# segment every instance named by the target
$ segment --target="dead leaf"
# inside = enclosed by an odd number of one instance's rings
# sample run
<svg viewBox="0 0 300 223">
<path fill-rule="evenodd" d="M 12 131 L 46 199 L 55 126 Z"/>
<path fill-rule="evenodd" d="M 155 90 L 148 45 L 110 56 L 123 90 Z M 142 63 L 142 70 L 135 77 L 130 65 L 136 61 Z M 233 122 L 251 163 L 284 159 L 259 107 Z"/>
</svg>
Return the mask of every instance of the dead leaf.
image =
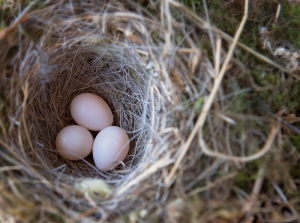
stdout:
<svg viewBox="0 0 300 223">
<path fill-rule="evenodd" d="M 275 221 L 279 221 L 283 220 L 283 217 L 278 213 L 274 211 L 272 211 L 271 215 L 272 213 L 272 220 Z"/>
<path fill-rule="evenodd" d="M 138 36 L 134 35 L 130 29 L 126 29 L 125 32 L 124 32 L 127 37 L 136 42 L 139 44 L 143 44 L 143 42 Z"/>
<path fill-rule="evenodd" d="M 239 210 L 227 210 L 223 209 L 225 210 L 220 210 L 217 212 L 217 216 L 222 218 L 228 220 L 236 219 L 241 216 L 241 211 Z"/>
<path fill-rule="evenodd" d="M 178 84 L 181 88 L 184 88 L 185 85 L 182 79 L 178 69 L 176 68 L 175 67 L 171 73 L 171 78 L 175 80 L 173 81 Z"/>
<path fill-rule="evenodd" d="M 282 118 L 284 114 L 288 114 L 288 109 L 285 105 L 283 108 L 276 113 L 276 115 L 280 117 L 281 118 Z"/>
<path fill-rule="evenodd" d="M 294 114 L 290 114 L 288 115 L 283 117 L 283 119 L 291 124 L 295 122 L 296 122 L 300 121 L 300 117 L 298 117 Z"/>
<path fill-rule="evenodd" d="M 189 66 L 192 74 L 194 74 L 197 67 L 200 63 L 200 52 L 196 52 L 193 57 L 192 56 L 191 62 Z"/>
</svg>

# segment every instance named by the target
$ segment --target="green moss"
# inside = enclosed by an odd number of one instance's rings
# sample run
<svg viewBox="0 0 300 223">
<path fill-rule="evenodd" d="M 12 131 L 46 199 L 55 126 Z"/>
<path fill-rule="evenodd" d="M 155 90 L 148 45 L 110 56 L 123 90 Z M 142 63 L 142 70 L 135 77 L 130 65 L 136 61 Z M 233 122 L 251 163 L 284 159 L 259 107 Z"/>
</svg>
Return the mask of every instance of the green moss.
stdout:
<svg viewBox="0 0 300 223">
<path fill-rule="evenodd" d="M 247 45 L 259 51 L 262 51 L 258 34 L 260 25 L 261 26 L 267 27 L 274 39 L 276 41 L 280 40 L 285 43 L 289 43 L 296 48 L 300 48 L 300 4 L 290 4 L 288 0 L 284 0 L 282 3 L 282 9 L 278 21 L 275 20 L 276 11 L 278 4 L 274 1 L 265 0 L 260 2 L 255 3 L 249 5 L 249 16 L 240 40 Z M 243 14 L 244 1 L 241 0 L 231 4 L 223 0 L 215 0 L 213 1 L 208 1 L 208 6 L 210 10 L 210 16 L 213 23 L 222 30 L 233 36 L 242 18 Z"/>
<path fill-rule="evenodd" d="M 199 11 L 199 9 L 202 9 L 202 0 L 183 0 L 183 1 L 182 3 L 187 6 L 193 8 L 195 10 Z"/>
<path fill-rule="evenodd" d="M 153 32 L 152 35 L 153 40 L 154 39 L 158 39 L 159 38 L 159 34 L 157 32 Z"/>
<path fill-rule="evenodd" d="M 0 25 L 0 31 L 1 31 L 7 27 L 3 25 Z"/>
<path fill-rule="evenodd" d="M 250 175 L 245 173 L 247 172 L 243 171 L 239 171 L 237 174 L 236 178 L 236 182 L 240 182 L 238 183 L 245 181 L 251 181 L 257 179 L 258 176 L 256 175 L 248 176 Z"/>
<path fill-rule="evenodd" d="M 250 162 L 245 163 L 245 164 L 244 168 L 238 171 L 235 180 L 234 185 L 239 188 L 243 190 L 247 191 L 252 188 L 254 181 L 261 176 L 258 175 L 260 168 L 264 168 L 269 165 L 267 164 L 273 161 L 272 160 L 271 155 L 266 155 L 261 158 Z"/>
<path fill-rule="evenodd" d="M 293 145 L 297 150 L 300 154 L 300 135 L 292 134 L 289 135 L 289 140 L 291 141 Z M 299 169 L 299 179 L 300 177 L 300 167 Z"/>
<path fill-rule="evenodd" d="M 263 86 L 272 85 L 279 86 L 279 85 L 281 82 L 280 77 L 278 73 L 269 72 L 265 70 L 255 69 L 251 72 L 252 75 L 255 79 L 259 85 Z"/>
<path fill-rule="evenodd" d="M 300 86 L 299 82 L 300 81 L 296 82 L 297 81 L 293 82 L 291 86 L 288 90 L 289 94 L 289 100 L 285 103 L 287 103 L 287 105 L 292 112 L 295 113 L 297 109 L 300 109 Z"/>
<path fill-rule="evenodd" d="M 272 24 L 273 32 L 275 39 L 290 43 L 292 46 L 298 49 L 300 48 L 300 5 L 298 4 L 289 4 L 288 1 L 284 1 L 281 13 L 279 18 L 278 23 L 274 23 Z"/>
<path fill-rule="evenodd" d="M 245 127 L 245 126 L 243 122 L 239 122 L 235 125 L 232 125 L 230 129 L 230 130 L 233 135 L 237 135 L 243 131 Z"/>
<path fill-rule="evenodd" d="M 202 96 L 198 98 L 194 106 L 196 109 L 199 109 L 202 105 L 204 101 L 204 96 L 203 98 Z"/>
<path fill-rule="evenodd" d="M 5 96 L 3 92 L 0 92 L 0 117 L 2 117 L 2 118 L 6 116 L 6 107 L 4 106 L 5 104 Z M 8 123 L 3 123 L 5 128 L 8 129 L 9 125 Z M 2 133 L 2 130 L 0 127 L 0 137 Z M 3 119 L 2 121 L 4 121 Z"/>
<path fill-rule="evenodd" d="M 60 223 L 65 223 L 66 221 L 64 217 L 59 213 L 57 212 L 48 212 L 45 214 L 49 221 Z"/>
<path fill-rule="evenodd" d="M 181 35 L 177 35 L 176 37 L 176 41 L 178 45 L 182 40 L 182 36 Z"/>
<path fill-rule="evenodd" d="M 250 94 L 244 93 L 240 93 L 242 94 L 238 94 L 235 99 L 233 103 L 233 104 L 230 109 L 234 112 L 241 113 L 246 111 L 247 107 L 247 103 L 244 103 L 248 101 L 249 95 Z"/>
<path fill-rule="evenodd" d="M 26 29 L 22 27 L 20 27 L 20 30 L 23 35 L 37 43 L 38 41 L 39 43 L 39 38 L 35 37 L 32 31 L 28 29 Z"/>
</svg>

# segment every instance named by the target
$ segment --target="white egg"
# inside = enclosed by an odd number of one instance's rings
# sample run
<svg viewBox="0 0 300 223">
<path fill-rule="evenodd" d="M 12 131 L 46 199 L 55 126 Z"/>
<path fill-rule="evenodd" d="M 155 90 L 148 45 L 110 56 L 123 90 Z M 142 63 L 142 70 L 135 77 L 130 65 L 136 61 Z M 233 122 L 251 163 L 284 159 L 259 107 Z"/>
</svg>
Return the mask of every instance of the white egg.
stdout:
<svg viewBox="0 0 300 223">
<path fill-rule="evenodd" d="M 113 115 L 111 110 L 107 103 L 100 97 L 94 94 L 90 93 L 84 93 L 77 96 L 72 100 L 71 105 L 71 114 L 73 118 L 77 124 L 86 128 L 90 130 L 97 131 L 101 130 L 106 127 L 111 126 L 113 122 Z"/>
<path fill-rule="evenodd" d="M 64 128 L 59 132 L 56 138 L 56 147 L 60 155 L 65 158 L 71 160 L 79 160 L 86 157 L 87 156 L 91 153 L 93 145 L 93 141 L 94 141 L 92 134 L 86 129 L 80 126 L 76 125 L 72 125 Z"/>
<path fill-rule="evenodd" d="M 122 162 L 127 155 L 129 150 L 129 138 L 126 132 L 122 128 L 115 126 L 111 126 L 105 128 L 99 132 L 94 141 L 93 150 L 93 157 L 96 165 L 99 170 L 103 171 L 107 171 L 112 169 L 119 165 L 121 160 Z"/>
</svg>

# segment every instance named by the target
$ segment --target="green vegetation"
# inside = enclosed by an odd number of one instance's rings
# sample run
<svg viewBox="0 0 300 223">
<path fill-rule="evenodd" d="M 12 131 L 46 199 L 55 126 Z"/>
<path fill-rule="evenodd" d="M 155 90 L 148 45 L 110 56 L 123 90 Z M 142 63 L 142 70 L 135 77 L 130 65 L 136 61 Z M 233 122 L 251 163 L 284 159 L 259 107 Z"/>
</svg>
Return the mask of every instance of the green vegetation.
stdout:
<svg viewBox="0 0 300 223">
<path fill-rule="evenodd" d="M 283 5 L 283 7 L 278 23 L 273 23 L 272 26 L 274 37 L 277 41 L 279 40 L 284 43 L 288 42 L 291 46 L 297 48 L 295 49 L 300 49 L 300 6 L 298 5 L 290 5 L 286 0 Z"/>
<path fill-rule="evenodd" d="M 199 97 L 196 102 L 195 104 L 195 108 L 198 109 L 201 107 L 204 101 L 204 97 Z"/>
<path fill-rule="evenodd" d="M 253 1 L 253 4 L 250 4 L 249 14 L 250 14 L 242 35 L 240 41 L 276 61 L 284 65 L 286 61 L 282 59 L 274 58 L 269 50 L 262 49 L 262 45 L 258 27 L 266 27 L 269 32 L 269 36 L 270 44 L 274 47 L 281 45 L 299 49 L 300 45 L 300 5 L 290 5 L 287 0 L 282 3 L 282 9 L 278 20 L 275 19 L 275 16 L 278 4 L 274 1 L 268 0 L 262 1 Z M 300 108 L 300 88 L 299 81 L 289 77 L 283 77 L 280 71 L 276 70 L 261 62 L 246 52 L 241 51 L 237 56 L 240 61 L 248 68 L 256 85 L 260 87 L 270 86 L 268 90 L 257 92 L 254 90 L 253 99 L 249 94 L 247 100 L 253 100 L 258 98 L 268 105 L 274 114 L 283 106 L 287 106 L 291 113 L 296 113 Z M 224 0 L 218 0 L 214 1 L 207 1 L 210 12 L 210 18 L 213 24 L 229 34 L 233 36 L 243 15 L 243 1 L 236 1 L 230 4 L 225 4 Z M 254 87 L 245 81 L 241 83 L 241 87 Z M 197 9 L 200 13 L 204 13 L 201 2 Z M 241 107 L 240 102 L 245 100 L 237 100 L 236 107 Z M 286 79 L 282 83 L 282 78 Z"/>
<path fill-rule="evenodd" d="M 60 213 L 56 212 L 48 212 L 45 214 L 49 221 L 50 220 L 54 222 L 61 223 L 65 223 L 66 221 L 65 219 Z"/>
<path fill-rule="evenodd" d="M 259 42 L 260 42 L 258 33 L 259 31 L 259 27 L 266 27 L 270 31 L 272 36 L 277 41 L 281 40 L 282 42 L 291 44 L 294 48 L 300 48 L 300 8 L 299 4 L 291 5 L 288 0 L 282 1 L 282 10 L 277 21 L 275 17 L 275 13 L 279 4 L 272 0 L 266 0 L 262 1 L 254 0 L 250 1 L 249 10 L 249 17 L 242 36 L 241 37 L 240 41 L 257 50 L 261 51 Z M 242 18 L 243 14 L 244 1 L 234 1 L 230 2 L 223 0 L 207 0 L 207 6 L 209 9 L 210 18 L 212 23 L 222 30 L 233 36 Z M 202 14 L 204 13 L 203 1 L 197 1 L 185 0 L 184 3 L 188 6 L 194 8 L 195 12 Z"/>
</svg>

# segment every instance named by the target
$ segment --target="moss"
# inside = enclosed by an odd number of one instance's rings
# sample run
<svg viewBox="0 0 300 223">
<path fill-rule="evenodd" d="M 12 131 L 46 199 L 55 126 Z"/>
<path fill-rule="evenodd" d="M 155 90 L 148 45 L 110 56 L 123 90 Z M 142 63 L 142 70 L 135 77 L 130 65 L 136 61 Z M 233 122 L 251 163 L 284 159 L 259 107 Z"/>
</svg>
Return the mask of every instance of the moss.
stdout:
<svg viewBox="0 0 300 223">
<path fill-rule="evenodd" d="M 282 10 L 278 20 L 275 20 L 276 12 L 278 5 L 277 1 L 269 0 L 265 0 L 261 1 L 257 0 L 252 0 L 249 5 L 249 16 L 240 39 L 241 42 L 254 49 L 259 52 L 263 53 L 270 57 L 271 53 L 262 49 L 261 45 L 261 41 L 259 37 L 259 27 L 266 27 L 270 32 L 272 45 L 279 42 L 284 42 L 280 45 L 288 43 L 296 48 L 300 48 L 300 4 L 291 5 L 288 0 L 284 0 L 282 3 Z M 244 0 L 235 1 L 229 2 L 225 0 L 207 0 L 207 5 L 209 12 L 211 22 L 220 29 L 232 36 L 234 35 L 238 27 L 243 16 Z M 193 8 L 195 12 L 205 18 L 205 10 L 202 1 L 198 1 L 184 0 L 183 3 L 187 6 Z M 250 54 L 246 54 L 243 52 L 242 57 L 244 58 L 244 62 L 249 61 Z M 201 46 L 205 49 L 209 47 Z"/>
<path fill-rule="evenodd" d="M 265 70 L 255 69 L 251 71 L 251 73 L 253 77 L 254 77 L 258 84 L 262 86 L 271 85 L 276 86 L 278 87 L 281 82 L 280 77 L 278 73 L 269 72 Z"/>
<path fill-rule="evenodd" d="M 1 31 L 7 27 L 4 25 L 0 25 L 0 31 Z"/>
<path fill-rule="evenodd" d="M 39 42 L 39 38 L 36 36 L 34 34 L 31 30 L 23 28 L 24 27 L 20 27 L 20 30 L 22 34 L 33 41 L 37 43 Z"/>
<path fill-rule="evenodd" d="M 289 99 L 286 103 L 288 104 L 288 106 L 292 113 L 296 113 L 296 110 L 300 109 L 300 86 L 299 81 L 297 82 L 295 81 L 289 89 L 288 91 L 289 93 Z"/>
<path fill-rule="evenodd" d="M 178 45 L 182 40 L 183 37 L 181 35 L 177 35 L 176 37 L 176 41 Z"/>
<path fill-rule="evenodd" d="M 194 106 L 196 109 L 199 109 L 202 105 L 204 101 L 204 96 L 203 98 L 202 96 L 198 98 Z"/>
<path fill-rule="evenodd" d="M 285 43 L 287 43 L 287 42 L 294 47 L 298 49 L 300 48 L 300 4 L 289 4 L 288 1 L 284 1 L 281 13 L 279 18 L 278 23 L 274 23 L 272 24 L 273 34 L 275 39 Z"/>
<path fill-rule="evenodd" d="M 272 87 L 273 87 L 271 91 L 256 92 L 255 95 L 258 98 L 269 107 L 269 110 L 274 113 L 275 113 L 280 110 L 283 106 L 287 107 L 290 113 L 296 114 L 298 117 L 300 114 L 300 87 L 299 82 L 294 81 L 293 83 L 287 85 L 283 85 L 280 81 L 280 80 L 276 78 L 273 80 L 269 80 L 268 84 L 273 82 Z M 264 79 L 261 79 L 262 82 L 267 83 L 268 78 Z"/>
<path fill-rule="evenodd" d="M 236 113 L 241 113 L 246 112 L 248 107 L 247 104 L 249 98 L 249 94 L 245 93 L 241 93 L 237 95 L 236 96 L 231 107 L 230 107 L 228 111 L 230 111 Z"/>
<path fill-rule="evenodd" d="M 60 213 L 56 212 L 48 212 L 44 215 L 49 219 L 46 220 L 59 223 L 65 223 L 66 221 L 65 219 Z"/>
<path fill-rule="evenodd" d="M 292 134 L 291 135 L 290 133 L 289 138 L 293 145 L 297 150 L 300 154 L 300 135 Z M 300 167 L 299 169 L 299 174 L 300 172 Z M 300 179 L 300 174 L 299 177 Z"/>
<path fill-rule="evenodd" d="M 202 8 L 202 0 L 184 0 L 183 3 L 184 4 L 189 7 L 193 8 L 194 10 L 196 9 L 198 10 Z"/>
<path fill-rule="evenodd" d="M 259 1 L 253 0 L 255 1 L 250 2 L 249 9 L 249 16 L 240 40 L 247 45 L 261 52 L 260 41 L 258 37 L 259 27 L 263 26 L 268 28 L 273 36 L 275 41 L 281 40 L 286 43 L 289 43 L 296 48 L 300 47 L 300 4 L 290 4 L 288 0 L 284 0 L 282 4 L 282 9 L 278 21 L 275 20 L 275 14 L 278 4 L 274 1 L 267 0 Z M 242 18 L 243 14 L 244 1 L 242 0 L 231 3 L 223 0 L 216 0 L 212 1 L 207 1 L 210 12 L 211 21 L 222 30 L 233 36 Z M 203 12 L 203 8 L 200 3 L 198 10 Z"/>
<path fill-rule="evenodd" d="M 252 187 L 255 180 L 260 177 L 262 177 L 258 175 L 259 170 L 262 168 L 266 169 L 265 174 L 267 175 L 264 177 L 268 178 L 268 175 L 271 175 L 270 172 L 276 172 L 277 170 L 276 168 L 270 169 L 272 168 L 267 167 L 274 162 L 273 159 L 273 154 L 266 154 L 266 155 L 256 160 L 254 160 L 250 162 L 245 163 L 245 164 L 244 168 L 238 171 L 235 180 L 234 185 L 239 188 L 245 191 L 253 190 L 252 189 Z"/>
<path fill-rule="evenodd" d="M 6 110 L 6 106 L 4 106 L 5 102 L 5 94 L 2 92 L 0 92 L 0 117 L 2 117 L 2 121 L 1 119 L 2 123 L 4 121 L 3 118 L 4 117 L 5 117 L 7 112 Z M 8 123 L 3 123 L 4 127 L 4 128 L 8 129 L 9 125 Z M 2 130 L 0 126 L 0 137 L 2 134 Z"/>
</svg>

